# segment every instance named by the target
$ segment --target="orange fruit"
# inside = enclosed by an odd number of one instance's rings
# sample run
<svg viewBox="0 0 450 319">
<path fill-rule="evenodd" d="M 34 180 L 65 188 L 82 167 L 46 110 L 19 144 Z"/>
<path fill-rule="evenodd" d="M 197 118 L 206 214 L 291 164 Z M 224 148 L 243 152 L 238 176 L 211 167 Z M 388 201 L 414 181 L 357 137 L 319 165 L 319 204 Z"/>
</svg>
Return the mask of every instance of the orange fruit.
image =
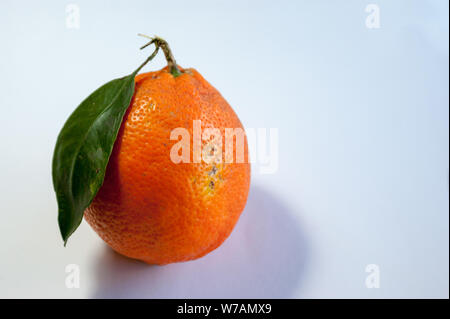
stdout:
<svg viewBox="0 0 450 319">
<path fill-rule="evenodd" d="M 250 165 L 248 159 L 247 141 L 244 136 L 245 151 L 243 163 L 221 161 L 222 163 L 193 162 L 193 121 L 201 120 L 201 129 L 214 127 L 220 130 L 222 137 L 225 137 L 225 128 L 242 128 L 242 124 L 230 106 L 217 90 L 213 87 L 194 69 L 182 69 L 179 76 L 173 76 L 167 67 L 159 71 L 141 74 L 135 77 L 135 92 L 120 128 L 107 168 L 103 184 L 84 215 L 86 220 L 104 241 L 118 253 L 153 264 L 164 264 L 186 261 L 198 258 L 217 248 L 230 234 L 245 206 L 250 184 Z M 172 147 L 179 140 L 170 140 L 171 132 L 176 128 L 185 128 L 191 136 L 189 152 L 191 163 L 173 163 L 170 155 Z M 202 140 L 202 147 L 208 146 L 210 141 Z M 225 142 L 221 151 L 225 155 Z"/>
</svg>

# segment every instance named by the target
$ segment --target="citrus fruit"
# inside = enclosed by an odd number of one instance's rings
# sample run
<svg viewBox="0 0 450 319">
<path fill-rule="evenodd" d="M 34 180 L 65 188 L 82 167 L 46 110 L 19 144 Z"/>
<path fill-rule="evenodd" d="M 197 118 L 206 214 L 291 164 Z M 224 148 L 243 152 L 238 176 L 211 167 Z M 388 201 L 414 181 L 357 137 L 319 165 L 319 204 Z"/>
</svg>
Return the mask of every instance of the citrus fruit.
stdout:
<svg viewBox="0 0 450 319">
<path fill-rule="evenodd" d="M 136 75 L 134 94 L 124 116 L 107 166 L 103 183 L 93 200 L 83 214 L 85 219 L 105 242 L 120 254 L 152 264 L 165 264 L 196 259 L 217 248 L 231 233 L 245 206 L 250 184 L 250 167 L 247 151 L 247 141 L 244 135 L 244 161 L 236 162 L 237 152 L 233 162 L 216 160 L 210 161 L 195 161 L 194 123 L 199 123 L 202 131 L 208 128 L 217 128 L 222 136 L 220 140 L 201 139 L 202 154 L 226 154 L 225 143 L 216 143 L 224 139 L 227 128 L 242 129 L 242 124 L 233 110 L 221 94 L 194 69 L 184 69 L 176 65 L 169 49 L 163 42 L 160 46 L 168 59 L 168 66 L 158 71 Z M 181 140 L 170 138 L 174 130 L 180 128 L 189 133 L 190 139 L 186 148 L 188 162 L 175 162 L 171 156 L 174 145 Z M 237 135 L 232 141 L 237 145 Z"/>
</svg>

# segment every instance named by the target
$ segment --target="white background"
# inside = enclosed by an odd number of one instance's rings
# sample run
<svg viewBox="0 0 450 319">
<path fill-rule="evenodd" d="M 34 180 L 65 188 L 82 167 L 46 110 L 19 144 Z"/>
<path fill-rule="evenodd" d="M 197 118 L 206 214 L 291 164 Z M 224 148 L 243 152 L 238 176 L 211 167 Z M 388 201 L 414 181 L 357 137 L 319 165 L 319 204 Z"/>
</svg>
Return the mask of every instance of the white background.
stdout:
<svg viewBox="0 0 450 319">
<path fill-rule="evenodd" d="M 368 30 L 365 23 L 369 1 L 73 1 L 80 8 L 80 29 L 66 28 L 66 1 L 22 1 L 0 2 L 1 76 L 0 115 L 0 200 L 0 297 L 38 297 L 77 298 L 108 297 L 255 297 L 312 298 L 449 297 L 449 186 L 448 1 L 379 1 L 381 28 Z M 252 188 L 247 207 L 232 235 L 219 249 L 196 261 L 165 266 L 151 266 L 124 258 L 112 252 L 84 221 L 64 249 L 57 225 L 57 205 L 51 182 L 51 158 L 57 134 L 73 109 L 91 92 L 106 81 L 131 73 L 151 52 L 137 50 L 146 40 L 136 36 L 137 32 L 160 35 L 168 40 L 180 65 L 195 68 L 222 93 L 248 128 L 279 128 L 279 169 L 274 175 L 260 175 L 258 165 L 253 166 Z M 80 268 L 80 289 L 66 289 L 66 264 L 77 264 Z M 377 264 L 380 269 L 380 289 L 368 289 L 365 285 L 367 264 Z M 155 70 L 165 66 L 162 54 L 143 70 Z"/>
</svg>

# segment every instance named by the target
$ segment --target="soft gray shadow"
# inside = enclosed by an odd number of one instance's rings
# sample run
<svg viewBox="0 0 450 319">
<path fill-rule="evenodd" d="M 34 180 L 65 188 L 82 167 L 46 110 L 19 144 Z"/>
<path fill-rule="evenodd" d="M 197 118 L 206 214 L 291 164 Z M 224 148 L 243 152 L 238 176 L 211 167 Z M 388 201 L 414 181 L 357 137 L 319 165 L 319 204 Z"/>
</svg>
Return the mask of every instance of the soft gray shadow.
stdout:
<svg viewBox="0 0 450 319">
<path fill-rule="evenodd" d="M 97 288 L 93 298 L 289 298 L 300 286 L 308 256 L 308 243 L 297 220 L 293 216 L 293 212 L 289 211 L 278 199 L 259 187 L 252 186 L 246 208 L 230 237 L 217 249 L 203 258 L 193 261 L 162 266 L 154 266 L 123 257 L 106 246 L 96 266 Z"/>
</svg>

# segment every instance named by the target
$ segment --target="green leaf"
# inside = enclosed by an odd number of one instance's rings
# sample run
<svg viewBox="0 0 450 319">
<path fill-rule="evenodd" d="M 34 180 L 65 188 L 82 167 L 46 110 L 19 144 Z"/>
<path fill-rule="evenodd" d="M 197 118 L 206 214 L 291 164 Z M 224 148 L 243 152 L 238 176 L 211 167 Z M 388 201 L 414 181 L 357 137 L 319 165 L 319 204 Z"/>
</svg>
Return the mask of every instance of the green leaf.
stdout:
<svg viewBox="0 0 450 319">
<path fill-rule="evenodd" d="M 131 101 L 134 91 L 134 78 L 138 70 L 131 75 L 110 81 L 95 91 L 78 106 L 65 123 L 58 137 L 54 152 L 52 168 L 53 183 L 58 203 L 58 220 L 61 233 L 65 245 L 70 236 L 78 227 L 82 220 L 84 211 L 90 204 L 96 195 L 103 182 L 107 165 L 125 113 Z"/>
</svg>

